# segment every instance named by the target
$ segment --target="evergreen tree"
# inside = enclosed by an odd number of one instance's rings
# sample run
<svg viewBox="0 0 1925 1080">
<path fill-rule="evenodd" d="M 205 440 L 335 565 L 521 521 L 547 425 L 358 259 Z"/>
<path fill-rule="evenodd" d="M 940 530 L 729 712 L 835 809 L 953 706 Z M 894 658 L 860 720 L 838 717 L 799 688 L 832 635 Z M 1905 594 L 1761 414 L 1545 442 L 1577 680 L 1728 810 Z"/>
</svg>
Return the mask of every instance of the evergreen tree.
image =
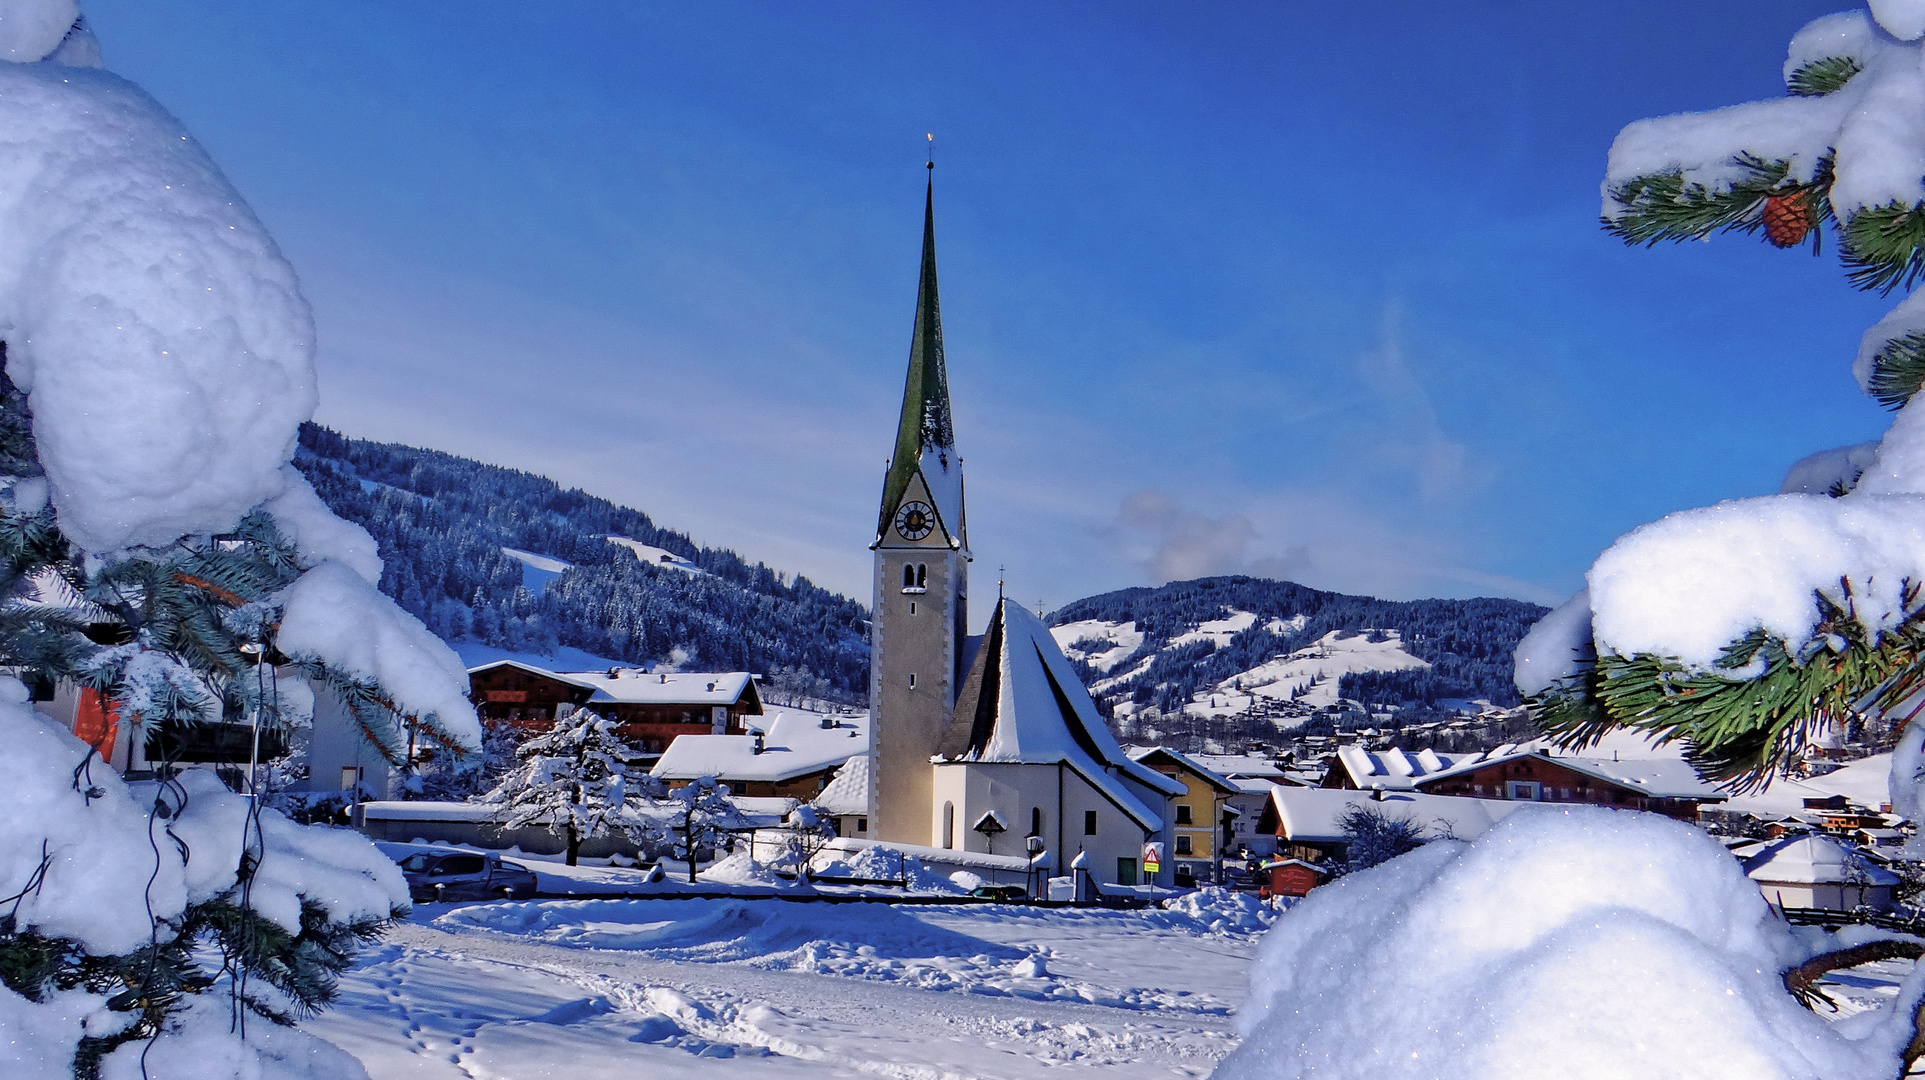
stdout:
<svg viewBox="0 0 1925 1080">
<path fill-rule="evenodd" d="M 1543 726 L 1571 746 L 1586 746 L 1618 726 L 1681 742 L 1700 771 L 1739 786 L 1762 784 L 1800 758 L 1813 735 L 1862 714 L 1914 715 L 1925 687 L 1925 565 L 1916 495 L 1925 491 L 1918 389 L 1925 380 L 1925 294 L 1914 293 L 1864 335 L 1855 368 L 1862 390 L 1899 413 L 1880 445 L 1819 453 L 1795 465 L 1782 494 L 1683 512 L 1622 539 L 1592 568 L 1590 589 L 1539 626 L 1521 648 L 1518 678 Z M 1625 128 L 1611 150 L 1604 206 L 1604 228 L 1631 245 L 1703 239 L 1717 232 L 1759 234 L 1778 248 L 1809 242 L 1815 253 L 1827 231 L 1852 285 L 1884 293 L 1912 287 L 1925 271 L 1925 179 L 1915 164 L 1925 149 L 1910 103 L 1924 48 L 1913 25 L 1886 26 L 1876 5 L 1819 19 L 1795 36 L 1785 68 L 1788 97 L 1705 113 L 1642 121 Z M 1892 794 L 1900 812 L 1916 816 L 1918 763 L 1925 725 L 1912 724 L 1900 747 Z"/>
<path fill-rule="evenodd" d="M 648 820 L 633 813 L 626 762 L 633 752 L 616 736 L 613 723 L 585 709 L 557 719 L 549 730 L 522 743 L 515 753 L 521 764 L 482 799 L 503 806 L 502 823 L 510 829 L 532 825 L 546 828 L 566 842 L 566 865 L 578 865 L 581 846 L 587 840 L 617 833 L 648 836 Z"/>
<path fill-rule="evenodd" d="M 697 862 L 702 852 L 715 850 L 727 841 L 731 832 L 746 823 L 740 811 L 729 798 L 729 789 L 711 777 L 698 777 L 689 783 L 668 793 L 669 830 L 675 841 L 674 854 L 687 862 L 688 882 L 697 882 Z"/>
</svg>

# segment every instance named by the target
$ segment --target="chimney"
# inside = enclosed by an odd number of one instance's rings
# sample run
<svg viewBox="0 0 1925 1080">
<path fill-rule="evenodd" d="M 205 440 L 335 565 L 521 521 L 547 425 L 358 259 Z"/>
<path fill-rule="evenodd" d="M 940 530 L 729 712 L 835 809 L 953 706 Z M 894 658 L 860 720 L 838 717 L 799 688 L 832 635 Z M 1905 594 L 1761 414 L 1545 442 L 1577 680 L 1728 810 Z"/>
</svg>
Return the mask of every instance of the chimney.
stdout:
<svg viewBox="0 0 1925 1080">
<path fill-rule="evenodd" d="M 753 732 L 753 753 L 758 755 L 764 752 L 764 733 L 758 730 Z"/>
<path fill-rule="evenodd" d="M 608 669 L 607 676 L 611 680 L 619 677 L 621 668 L 617 667 L 612 667 Z"/>
<path fill-rule="evenodd" d="M 666 683 L 666 672 L 659 674 L 660 681 L 661 685 Z"/>
</svg>

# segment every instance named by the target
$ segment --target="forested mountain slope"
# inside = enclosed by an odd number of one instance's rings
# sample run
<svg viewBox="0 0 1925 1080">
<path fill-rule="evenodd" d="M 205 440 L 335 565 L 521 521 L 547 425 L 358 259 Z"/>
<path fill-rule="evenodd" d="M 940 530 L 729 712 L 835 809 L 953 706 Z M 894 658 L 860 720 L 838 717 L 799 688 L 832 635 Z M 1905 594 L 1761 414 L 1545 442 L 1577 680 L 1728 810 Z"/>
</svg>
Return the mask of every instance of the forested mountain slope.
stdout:
<svg viewBox="0 0 1925 1080">
<path fill-rule="evenodd" d="M 332 511 L 372 532 L 387 563 L 380 588 L 446 640 L 470 640 L 519 652 L 547 653 L 561 645 L 640 666 L 680 655 L 686 666 L 719 670 L 748 670 L 804 685 L 817 694 L 853 701 L 866 695 L 868 672 L 867 610 L 855 601 L 721 549 L 699 547 L 685 535 L 658 526 L 645 514 L 534 475 L 430 450 L 350 438 L 310 423 L 302 428 L 296 462 Z"/>
<path fill-rule="evenodd" d="M 1289 582 L 1229 575 L 1116 591 L 1073 602 L 1048 617 L 1087 680 L 1109 704 L 1129 701 L 1167 713 L 1180 710 L 1197 695 L 1289 671 L 1285 657 L 1316 648 L 1324 653 L 1351 653 L 1350 669 L 1327 688 L 1329 697 L 1376 703 L 1433 704 L 1443 700 L 1483 698 L 1502 706 L 1519 700 L 1511 677 L 1512 651 L 1530 625 L 1547 613 L 1542 606 L 1508 599 L 1390 601 L 1321 591 Z M 1312 688 L 1306 682 L 1294 697 Z"/>
</svg>

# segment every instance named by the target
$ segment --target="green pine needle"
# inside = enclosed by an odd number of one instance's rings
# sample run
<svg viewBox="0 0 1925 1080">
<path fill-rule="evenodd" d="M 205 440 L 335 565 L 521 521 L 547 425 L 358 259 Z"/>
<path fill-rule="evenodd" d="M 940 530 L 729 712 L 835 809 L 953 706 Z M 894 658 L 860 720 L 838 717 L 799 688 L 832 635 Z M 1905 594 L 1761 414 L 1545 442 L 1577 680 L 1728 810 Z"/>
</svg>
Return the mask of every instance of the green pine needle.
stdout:
<svg viewBox="0 0 1925 1080">
<path fill-rule="evenodd" d="M 1790 93 L 1796 96 L 1819 96 L 1833 92 L 1841 88 L 1864 68 L 1853 56 L 1831 56 L 1805 64 L 1787 76 L 1787 85 Z"/>
<path fill-rule="evenodd" d="M 1889 340 L 1874 356 L 1870 392 L 1881 404 L 1893 409 L 1902 408 L 1925 383 L 1925 332 L 1917 332 Z"/>
<path fill-rule="evenodd" d="M 1899 287 L 1911 288 L 1925 271 L 1925 206 L 1908 206 L 1895 202 L 1883 206 L 1862 210 L 1852 215 L 1843 225 L 1842 254 L 1849 280 L 1858 288 L 1888 293 Z"/>
</svg>

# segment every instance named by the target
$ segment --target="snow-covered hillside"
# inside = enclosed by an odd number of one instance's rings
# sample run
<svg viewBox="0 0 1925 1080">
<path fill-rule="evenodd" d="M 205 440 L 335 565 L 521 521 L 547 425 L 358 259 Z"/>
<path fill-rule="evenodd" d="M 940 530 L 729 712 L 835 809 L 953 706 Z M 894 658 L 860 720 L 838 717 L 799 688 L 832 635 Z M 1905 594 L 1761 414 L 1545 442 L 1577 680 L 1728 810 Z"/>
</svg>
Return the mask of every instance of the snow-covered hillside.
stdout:
<svg viewBox="0 0 1925 1080">
<path fill-rule="evenodd" d="M 1171 583 L 1154 589 L 1127 589 L 1070 603 L 1052 616 L 1053 633 L 1068 655 L 1079 661 L 1090 689 L 1121 716 L 1152 708 L 1162 717 L 1175 714 L 1264 717 L 1290 727 L 1314 711 L 1351 701 L 1377 712 L 1418 705 L 1449 710 L 1474 703 L 1504 707 L 1517 702 L 1510 659 L 1519 639 L 1546 612 L 1535 605 L 1500 599 L 1389 601 L 1324 592 L 1284 581 L 1234 576 Z"/>
<path fill-rule="evenodd" d="M 1200 702 L 1194 707 L 1227 712 L 1242 712 L 1260 698 L 1297 702 L 1317 708 L 1337 705 L 1340 680 L 1343 674 L 1384 671 L 1423 670 L 1432 665 L 1404 651 L 1400 630 L 1372 631 L 1359 634 L 1334 630 L 1309 647 L 1290 652 L 1218 683 L 1212 690 L 1210 702 Z"/>
<path fill-rule="evenodd" d="M 1261 702 L 1293 702 L 1312 709 L 1338 705 L 1340 680 L 1345 674 L 1427 670 L 1433 665 L 1407 652 L 1399 629 L 1330 632 L 1308 646 L 1280 654 L 1216 680 L 1183 708 L 1197 717 L 1242 714 Z M 1147 673 L 1160 657 L 1171 657 L 1199 643 L 1208 643 L 1214 651 L 1226 648 L 1234 639 L 1258 625 L 1258 614 L 1233 610 L 1225 616 L 1200 623 L 1152 650 L 1142 650 L 1146 635 L 1133 622 L 1077 621 L 1053 627 L 1051 633 L 1064 649 L 1104 675 L 1090 686 L 1095 695 L 1111 694 Z M 1262 629 L 1282 639 L 1301 632 L 1309 620 L 1300 614 L 1288 619 L 1271 618 Z M 1129 713 L 1132 703 L 1121 702 L 1118 707 Z"/>
</svg>

